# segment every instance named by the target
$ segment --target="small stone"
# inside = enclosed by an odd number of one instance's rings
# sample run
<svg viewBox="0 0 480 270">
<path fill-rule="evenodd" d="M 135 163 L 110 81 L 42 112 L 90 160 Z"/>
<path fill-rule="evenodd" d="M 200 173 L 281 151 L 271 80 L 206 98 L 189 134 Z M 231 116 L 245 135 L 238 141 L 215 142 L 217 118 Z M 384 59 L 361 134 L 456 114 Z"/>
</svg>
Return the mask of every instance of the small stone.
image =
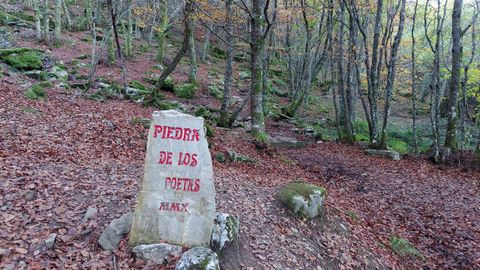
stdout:
<svg viewBox="0 0 480 270">
<path fill-rule="evenodd" d="M 34 190 L 31 190 L 27 191 L 25 195 L 25 199 L 28 201 L 32 201 L 36 199 L 37 195 L 36 191 Z"/>
<path fill-rule="evenodd" d="M 53 249 L 54 247 L 55 242 L 57 235 L 56 233 L 51 233 L 44 241 L 45 248 L 48 249 Z"/>
<path fill-rule="evenodd" d="M 217 213 L 214 222 L 214 228 L 212 234 L 211 241 L 211 245 L 212 249 L 216 251 L 221 250 L 228 244 L 234 242 L 238 238 L 239 228 L 239 221 L 237 217 L 228 214 L 222 213 Z"/>
<path fill-rule="evenodd" d="M 87 221 L 95 216 L 98 212 L 98 210 L 96 208 L 92 207 L 88 207 L 88 208 L 82 220 L 82 223 L 88 222 Z"/>
<path fill-rule="evenodd" d="M 218 257 L 216 253 L 211 250 L 207 248 L 201 247 L 195 247 L 184 253 L 176 265 L 175 270 L 187 270 L 192 269 L 213 270 L 220 270 Z"/>
<path fill-rule="evenodd" d="M 117 248 L 119 243 L 123 236 L 129 232 L 131 227 L 133 217 L 133 213 L 130 212 L 123 215 L 119 219 L 114 219 L 102 233 L 98 241 L 101 247 L 105 250 L 109 250 L 109 251 L 113 250 Z"/>
<path fill-rule="evenodd" d="M 166 262 L 168 263 L 170 258 L 180 256 L 182 249 L 180 246 L 172 245 L 164 243 L 159 243 L 161 244 L 140 245 L 133 248 L 132 251 L 136 257 L 159 264 L 163 264 Z"/>
</svg>

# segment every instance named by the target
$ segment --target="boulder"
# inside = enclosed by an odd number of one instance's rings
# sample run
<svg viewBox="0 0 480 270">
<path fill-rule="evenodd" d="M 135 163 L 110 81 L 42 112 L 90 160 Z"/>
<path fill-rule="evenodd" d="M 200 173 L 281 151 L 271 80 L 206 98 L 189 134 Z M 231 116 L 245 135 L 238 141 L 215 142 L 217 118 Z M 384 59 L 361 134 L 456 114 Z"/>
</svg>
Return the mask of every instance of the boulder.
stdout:
<svg viewBox="0 0 480 270">
<path fill-rule="evenodd" d="M 184 253 L 181 258 L 176 265 L 175 270 L 189 270 L 193 269 L 210 270 L 220 270 L 218 257 L 216 253 L 211 250 L 207 248 L 199 247 L 195 247 Z"/>
<path fill-rule="evenodd" d="M 123 236 L 129 232 L 131 227 L 133 217 L 133 213 L 130 212 L 123 215 L 119 218 L 112 221 L 102 233 L 98 241 L 101 247 L 105 250 L 109 250 L 109 251 L 113 250 L 117 248 L 119 243 Z"/>
<path fill-rule="evenodd" d="M 182 247 L 168 244 L 164 243 L 159 243 L 161 244 L 140 245 L 133 248 L 132 251 L 136 257 L 159 264 L 169 263 L 170 258 L 179 256 L 182 251 Z"/>
<path fill-rule="evenodd" d="M 367 155 L 371 156 L 387 158 L 392 160 L 396 160 L 397 161 L 401 159 L 400 155 L 398 152 L 390 150 L 371 149 L 366 149 L 365 152 Z"/>
<path fill-rule="evenodd" d="M 307 218 L 312 218 L 317 216 L 321 213 L 323 206 L 325 200 L 326 192 L 325 188 L 321 187 L 311 184 L 299 182 L 294 182 L 289 184 L 284 187 L 275 195 L 276 199 L 283 203 L 285 205 L 294 213 L 302 217 Z"/>
<path fill-rule="evenodd" d="M 238 238 L 239 228 L 239 219 L 236 217 L 228 214 L 222 213 L 217 213 L 214 222 L 214 228 L 212 233 L 211 242 L 211 246 L 213 250 L 217 251 L 221 250 L 228 244 L 234 242 Z"/>
</svg>

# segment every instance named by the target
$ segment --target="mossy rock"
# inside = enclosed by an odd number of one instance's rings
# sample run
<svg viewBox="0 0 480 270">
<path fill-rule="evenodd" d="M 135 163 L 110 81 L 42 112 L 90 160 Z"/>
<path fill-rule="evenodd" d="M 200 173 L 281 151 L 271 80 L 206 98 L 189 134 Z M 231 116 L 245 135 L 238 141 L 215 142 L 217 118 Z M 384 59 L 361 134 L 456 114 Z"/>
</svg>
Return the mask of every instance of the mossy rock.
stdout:
<svg viewBox="0 0 480 270">
<path fill-rule="evenodd" d="M 34 24 L 28 20 L 24 19 L 23 17 L 27 18 L 27 16 L 29 16 L 28 18 L 32 17 L 28 15 L 24 16 L 24 14 L 21 15 L 21 17 L 17 16 L 20 13 L 16 12 L 12 12 L 11 14 L 7 13 L 3 8 L 1 9 L 0 10 L 0 25 L 15 26 L 19 27 L 32 28 Z"/>
<path fill-rule="evenodd" d="M 174 88 L 174 92 L 177 97 L 181 98 L 185 98 L 190 99 L 194 97 L 198 87 L 196 84 L 190 83 L 184 83 Z"/>
<path fill-rule="evenodd" d="M 210 95 L 219 100 L 222 100 L 223 98 L 223 92 L 218 86 L 214 85 L 209 85 L 208 87 L 208 91 L 210 94 Z"/>
<path fill-rule="evenodd" d="M 17 69 L 24 70 L 37 70 L 42 69 L 44 56 L 41 52 L 37 50 L 33 50 L 26 48 L 18 48 L 16 49 L 8 49 L 0 50 L 0 59 L 4 61 L 11 66 Z"/>
<path fill-rule="evenodd" d="M 280 189 L 275 196 L 275 198 L 284 204 L 290 210 L 294 213 L 304 218 L 312 218 L 318 216 L 322 212 L 326 194 L 325 188 L 311 184 L 307 183 L 299 182 L 293 182 Z"/>
</svg>

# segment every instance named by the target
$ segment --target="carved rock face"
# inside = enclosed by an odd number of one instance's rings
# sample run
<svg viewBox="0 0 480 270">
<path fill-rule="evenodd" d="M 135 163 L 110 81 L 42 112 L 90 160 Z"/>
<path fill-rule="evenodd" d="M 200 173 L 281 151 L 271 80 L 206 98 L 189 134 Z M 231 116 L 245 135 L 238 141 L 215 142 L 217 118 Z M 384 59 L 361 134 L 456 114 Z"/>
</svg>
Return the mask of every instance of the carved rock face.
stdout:
<svg viewBox="0 0 480 270">
<path fill-rule="evenodd" d="M 157 243 L 162 240 L 174 244 L 186 246 L 209 246 L 215 215 L 215 194 L 211 156 L 205 135 L 203 118 L 199 118 L 172 110 L 154 112 L 149 132 L 145 165 L 145 170 L 137 205 L 135 210 L 129 244 L 133 245 Z"/>
</svg>

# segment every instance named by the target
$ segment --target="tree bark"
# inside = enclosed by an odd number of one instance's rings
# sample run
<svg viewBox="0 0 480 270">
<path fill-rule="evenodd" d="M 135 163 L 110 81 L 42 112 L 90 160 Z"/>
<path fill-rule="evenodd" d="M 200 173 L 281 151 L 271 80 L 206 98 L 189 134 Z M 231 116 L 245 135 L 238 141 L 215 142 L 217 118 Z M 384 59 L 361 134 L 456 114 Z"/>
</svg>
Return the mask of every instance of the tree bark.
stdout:
<svg viewBox="0 0 480 270">
<path fill-rule="evenodd" d="M 415 47 L 416 43 L 415 34 L 415 29 L 417 10 L 418 4 L 418 0 L 415 0 L 414 12 L 412 20 L 411 39 L 412 39 L 411 56 L 412 65 L 411 69 L 411 73 L 412 87 L 411 85 L 412 93 L 412 107 L 413 111 L 412 116 L 412 123 L 413 141 L 413 145 L 415 153 L 418 153 L 418 144 L 416 124 L 417 116 L 417 110 L 416 103 L 417 99 L 416 94 L 416 62 Z"/>
<path fill-rule="evenodd" d="M 158 80 L 155 86 L 157 90 L 160 90 L 164 83 L 166 79 L 176 67 L 180 61 L 189 49 L 189 43 L 190 35 L 193 31 L 193 29 L 189 28 L 193 25 L 189 21 L 192 15 L 193 11 L 193 2 L 190 0 L 186 2 L 184 10 L 184 27 L 185 25 L 184 34 L 184 38 L 182 46 L 171 63 L 162 74 Z"/>
<path fill-rule="evenodd" d="M 457 119 L 458 93 L 460 81 L 460 73 L 462 58 L 461 30 L 461 17 L 463 0 L 454 0 L 454 4 L 452 16 L 452 61 L 451 74 L 449 82 L 449 90 L 447 110 L 448 110 L 448 119 L 446 133 L 445 146 L 453 149 L 457 148 Z"/>
<path fill-rule="evenodd" d="M 57 45 L 58 44 L 61 42 L 61 31 L 62 19 L 61 17 L 63 5 L 62 4 L 63 0 L 56 0 L 55 5 L 55 19 L 54 26 L 55 24 L 54 33 L 54 41 Z"/>
<path fill-rule="evenodd" d="M 232 21 L 233 13 L 232 5 L 234 0 L 225 0 L 226 10 L 226 24 L 225 28 L 226 32 L 226 59 L 225 76 L 223 96 L 222 103 L 220 111 L 220 117 L 218 122 L 219 126 L 225 127 L 229 125 L 229 116 L 228 109 L 230 102 L 231 95 L 230 91 L 233 69 L 233 52 L 234 48 L 232 32 L 233 32 L 233 25 Z"/>
<path fill-rule="evenodd" d="M 265 5 L 265 0 L 252 0 L 251 29 L 251 37 L 250 41 L 251 55 L 251 59 L 250 63 L 251 67 L 251 116 L 252 126 L 251 135 L 262 141 L 267 141 L 265 130 L 265 122 L 262 104 L 262 94 L 263 90 L 262 83 L 262 53 L 264 49 L 265 40 L 262 26 L 264 25 L 263 9 Z"/>
<path fill-rule="evenodd" d="M 159 11 L 159 17 L 160 15 L 159 21 L 157 37 L 158 49 L 157 47 L 156 61 L 159 63 L 163 63 L 165 42 L 167 28 L 168 22 L 168 1 L 166 0 L 160 0 Z"/>
<path fill-rule="evenodd" d="M 390 58 L 386 68 L 388 68 L 387 75 L 387 79 L 385 99 L 384 114 L 382 129 L 382 134 L 380 144 L 380 148 L 387 149 L 386 143 L 387 139 L 386 129 L 388 124 L 388 118 L 390 113 L 391 105 L 391 101 L 393 94 L 393 88 L 394 84 L 398 51 L 402 37 L 405 19 L 406 0 L 402 0 L 401 5 L 400 12 L 400 16 L 397 33 L 396 34 L 392 46 L 390 54 Z"/>
</svg>

